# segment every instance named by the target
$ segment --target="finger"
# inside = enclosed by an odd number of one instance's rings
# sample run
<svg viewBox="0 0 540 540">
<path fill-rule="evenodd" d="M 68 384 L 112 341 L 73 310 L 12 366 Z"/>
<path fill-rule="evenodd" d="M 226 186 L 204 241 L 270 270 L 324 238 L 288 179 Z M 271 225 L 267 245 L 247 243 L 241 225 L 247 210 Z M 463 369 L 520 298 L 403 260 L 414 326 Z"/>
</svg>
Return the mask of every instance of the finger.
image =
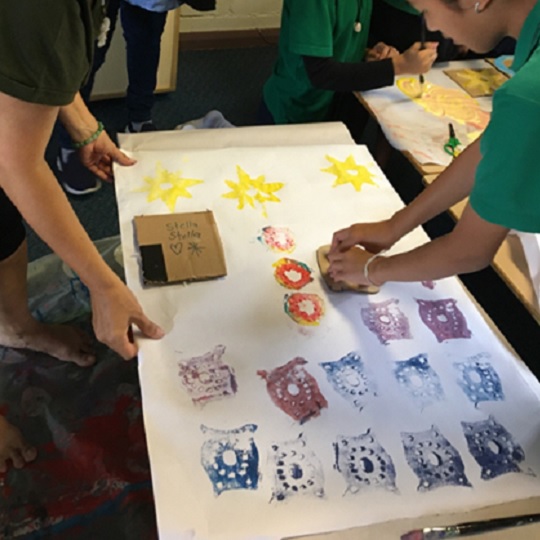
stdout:
<svg viewBox="0 0 540 540">
<path fill-rule="evenodd" d="M 120 165 L 125 166 L 130 166 L 135 164 L 136 160 L 126 155 L 125 153 L 118 149 L 113 150 L 115 151 L 109 153 L 109 154 L 114 161 Z"/>
<path fill-rule="evenodd" d="M 437 42 L 426 42 L 423 46 L 427 49 L 437 50 L 439 43 Z"/>
<path fill-rule="evenodd" d="M 161 327 L 155 323 L 151 321 L 144 315 L 140 315 L 142 316 L 132 317 L 130 322 L 134 323 L 145 336 L 152 339 L 160 339 L 166 334 Z"/>
<path fill-rule="evenodd" d="M 133 359 L 137 356 L 138 352 L 138 348 L 136 344 L 129 341 L 127 332 L 122 341 L 116 347 L 112 347 L 124 360 L 128 361 Z"/>
<path fill-rule="evenodd" d="M 96 176 L 101 179 L 101 180 L 110 182 L 112 179 L 112 175 L 108 174 L 103 170 L 95 164 L 90 164 L 85 166 Z"/>
</svg>

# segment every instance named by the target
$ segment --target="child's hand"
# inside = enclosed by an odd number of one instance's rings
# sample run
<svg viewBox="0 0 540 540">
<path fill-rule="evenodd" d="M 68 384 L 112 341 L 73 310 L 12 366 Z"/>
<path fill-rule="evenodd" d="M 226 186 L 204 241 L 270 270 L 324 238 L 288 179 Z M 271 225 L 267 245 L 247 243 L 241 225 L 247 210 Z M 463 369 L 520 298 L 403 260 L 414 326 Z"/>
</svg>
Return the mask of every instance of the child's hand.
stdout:
<svg viewBox="0 0 540 540">
<path fill-rule="evenodd" d="M 338 282 L 342 281 L 348 284 L 366 286 L 371 285 L 365 277 L 364 272 L 365 265 L 369 259 L 373 254 L 365 250 L 358 247 L 354 247 L 342 252 L 337 251 L 329 254 L 328 259 L 330 263 L 328 272 L 334 281 Z"/>
<path fill-rule="evenodd" d="M 437 57 L 437 42 L 429 42 L 425 43 L 425 48 L 421 49 L 421 43 L 417 42 L 404 52 L 397 57 L 393 58 L 395 75 L 410 74 L 422 74 L 428 72 Z"/>
<path fill-rule="evenodd" d="M 378 253 L 391 247 L 398 239 L 393 229 L 391 219 L 379 222 L 354 224 L 347 228 L 338 231 L 334 233 L 330 250 L 329 255 L 334 253 L 347 251 L 354 246 L 359 245 L 373 253 Z"/>
<path fill-rule="evenodd" d="M 382 42 L 378 42 L 373 48 L 367 50 L 365 60 L 368 61 L 378 61 L 399 56 L 399 52 L 397 49 Z"/>
</svg>

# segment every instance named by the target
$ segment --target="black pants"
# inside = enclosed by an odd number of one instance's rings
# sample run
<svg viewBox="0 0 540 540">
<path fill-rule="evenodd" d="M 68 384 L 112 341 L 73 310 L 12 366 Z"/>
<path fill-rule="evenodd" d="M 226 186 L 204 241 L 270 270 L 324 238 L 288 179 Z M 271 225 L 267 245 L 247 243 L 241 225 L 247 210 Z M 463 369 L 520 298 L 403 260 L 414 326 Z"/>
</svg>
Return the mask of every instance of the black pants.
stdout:
<svg viewBox="0 0 540 540">
<path fill-rule="evenodd" d="M 0 261 L 5 260 L 17 250 L 25 239 L 26 233 L 21 214 L 13 204 L 2 189 L 0 189 Z"/>
</svg>

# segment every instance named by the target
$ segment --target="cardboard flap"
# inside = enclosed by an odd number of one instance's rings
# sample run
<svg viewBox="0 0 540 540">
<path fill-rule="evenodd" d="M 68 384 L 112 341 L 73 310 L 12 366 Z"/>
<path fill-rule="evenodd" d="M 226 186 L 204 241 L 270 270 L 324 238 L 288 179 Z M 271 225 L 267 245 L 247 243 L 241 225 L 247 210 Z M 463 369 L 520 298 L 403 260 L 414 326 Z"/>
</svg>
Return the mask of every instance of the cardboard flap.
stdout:
<svg viewBox="0 0 540 540">
<path fill-rule="evenodd" d="M 145 284 L 158 284 L 209 279 L 223 276 L 227 274 L 222 244 L 212 211 L 203 211 L 162 215 L 135 216 L 134 220 L 137 241 L 141 255 L 143 280 Z"/>
</svg>

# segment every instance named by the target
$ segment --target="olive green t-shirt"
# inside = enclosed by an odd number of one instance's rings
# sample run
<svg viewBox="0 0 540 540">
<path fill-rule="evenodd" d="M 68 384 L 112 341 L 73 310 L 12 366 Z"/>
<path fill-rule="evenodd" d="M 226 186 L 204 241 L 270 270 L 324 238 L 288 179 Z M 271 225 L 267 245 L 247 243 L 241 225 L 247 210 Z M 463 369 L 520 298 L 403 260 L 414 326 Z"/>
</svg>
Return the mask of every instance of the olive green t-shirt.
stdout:
<svg viewBox="0 0 540 540">
<path fill-rule="evenodd" d="M 86 78 L 91 65 L 96 34 L 99 28 L 103 14 L 102 0 L 2 0 L 0 4 L 0 91 L 24 101 L 57 106 L 65 105 L 70 103 Z"/>
<path fill-rule="evenodd" d="M 477 214 L 487 221 L 524 232 L 540 232 L 540 160 L 538 154 L 540 138 L 540 2 L 539 0 L 526 19 L 517 42 L 514 62 L 512 68 L 517 73 L 494 93 L 493 110 L 490 121 L 481 141 L 482 158 L 476 172 L 475 181 L 470 197 L 470 204 Z"/>
<path fill-rule="evenodd" d="M 314 88 L 311 83 L 304 65 L 303 56 L 331 58 L 339 62 L 358 62 L 363 60 L 367 43 L 373 0 L 284 0 L 282 14 L 279 47 L 279 56 L 271 76 L 264 86 L 264 100 L 277 124 L 300 123 L 322 121 L 327 119 L 335 92 Z"/>
<path fill-rule="evenodd" d="M 407 0 L 375 0 L 378 1 L 383 1 L 399 10 L 412 14 L 418 15 L 421 13 L 413 7 Z"/>
</svg>

